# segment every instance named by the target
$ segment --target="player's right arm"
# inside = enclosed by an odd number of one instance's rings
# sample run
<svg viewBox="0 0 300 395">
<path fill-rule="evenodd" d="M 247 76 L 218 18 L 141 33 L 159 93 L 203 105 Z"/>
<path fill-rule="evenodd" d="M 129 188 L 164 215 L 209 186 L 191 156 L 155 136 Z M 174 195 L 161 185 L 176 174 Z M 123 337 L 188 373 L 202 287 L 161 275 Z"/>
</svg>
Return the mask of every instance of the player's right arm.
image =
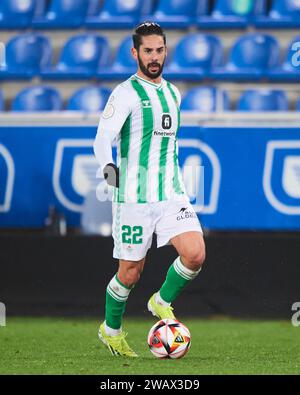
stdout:
<svg viewBox="0 0 300 395">
<path fill-rule="evenodd" d="M 96 137 L 93 145 L 95 156 L 100 166 L 100 174 L 97 172 L 97 176 L 103 175 L 109 185 L 118 186 L 119 175 L 118 168 L 114 162 L 112 156 L 112 144 L 121 131 L 122 127 L 130 112 L 130 102 L 125 88 L 119 85 L 112 92 L 100 118 Z"/>
</svg>

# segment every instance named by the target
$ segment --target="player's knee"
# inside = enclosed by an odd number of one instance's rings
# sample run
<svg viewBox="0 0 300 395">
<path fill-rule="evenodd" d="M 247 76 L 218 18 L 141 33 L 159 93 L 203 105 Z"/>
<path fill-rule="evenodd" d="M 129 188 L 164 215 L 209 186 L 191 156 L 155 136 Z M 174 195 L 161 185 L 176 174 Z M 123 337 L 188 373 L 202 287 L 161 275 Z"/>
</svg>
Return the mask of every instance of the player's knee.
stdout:
<svg viewBox="0 0 300 395">
<path fill-rule="evenodd" d="M 204 265 L 205 257 L 205 248 L 202 248 L 198 253 L 196 257 L 195 256 L 195 261 L 196 265 L 198 268 L 202 267 L 203 263 Z"/>
<path fill-rule="evenodd" d="M 137 283 L 143 270 L 144 264 L 144 259 L 140 260 L 142 261 L 129 262 L 129 261 L 120 260 L 119 264 L 118 277 L 122 284 L 123 284 L 127 287 L 131 287 Z"/>
<path fill-rule="evenodd" d="M 184 261 L 185 261 L 187 267 L 191 270 L 195 271 L 199 270 L 202 266 L 205 260 L 205 248 L 206 247 L 202 246 L 198 248 L 188 252 L 185 257 Z"/>
<path fill-rule="evenodd" d="M 140 268 L 134 267 L 136 268 L 130 268 L 126 270 L 123 274 L 123 280 L 125 285 L 129 287 L 131 287 L 136 284 L 139 280 L 141 275 L 142 270 Z"/>
<path fill-rule="evenodd" d="M 202 251 L 197 254 L 191 256 L 189 261 L 189 265 L 190 269 L 195 271 L 199 270 L 202 266 L 204 262 L 205 258 L 205 254 Z"/>
</svg>

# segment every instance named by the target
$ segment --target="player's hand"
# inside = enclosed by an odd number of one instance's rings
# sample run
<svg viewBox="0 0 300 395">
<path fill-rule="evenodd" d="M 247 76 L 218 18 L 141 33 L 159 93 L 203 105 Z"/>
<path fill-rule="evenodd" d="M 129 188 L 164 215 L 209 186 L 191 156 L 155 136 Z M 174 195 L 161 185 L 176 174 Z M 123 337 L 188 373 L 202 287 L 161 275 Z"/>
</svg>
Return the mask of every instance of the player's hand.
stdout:
<svg viewBox="0 0 300 395">
<path fill-rule="evenodd" d="M 119 186 L 119 169 L 114 163 L 110 163 L 106 165 L 103 170 L 104 177 L 107 182 L 107 184 L 118 188 Z"/>
</svg>

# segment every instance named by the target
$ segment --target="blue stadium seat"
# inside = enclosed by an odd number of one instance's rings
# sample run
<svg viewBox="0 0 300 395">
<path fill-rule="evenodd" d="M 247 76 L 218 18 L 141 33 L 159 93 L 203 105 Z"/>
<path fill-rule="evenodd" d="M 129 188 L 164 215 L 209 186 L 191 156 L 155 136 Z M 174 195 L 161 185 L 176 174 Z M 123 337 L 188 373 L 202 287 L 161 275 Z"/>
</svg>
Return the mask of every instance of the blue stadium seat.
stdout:
<svg viewBox="0 0 300 395">
<path fill-rule="evenodd" d="M 193 88 L 187 91 L 182 100 L 181 105 L 181 110 L 186 111 L 195 111 L 207 113 L 210 112 L 222 111 L 226 111 L 230 110 L 230 105 L 229 98 L 227 92 L 220 90 L 215 87 L 205 86 L 202 86 Z"/>
<path fill-rule="evenodd" d="M 12 110 L 15 111 L 40 112 L 47 111 L 58 111 L 62 110 L 62 101 L 61 97 L 59 93 L 56 89 L 50 87 L 42 86 L 33 86 L 25 89 L 18 93 L 12 103 Z"/>
<path fill-rule="evenodd" d="M 106 38 L 95 34 L 82 34 L 72 37 L 66 42 L 62 49 L 58 64 L 52 69 L 47 70 L 42 73 L 43 78 L 48 79 L 88 79 L 96 75 L 99 66 L 104 66 L 108 64 L 110 50 L 108 42 Z"/>
<path fill-rule="evenodd" d="M 266 16 L 259 17 L 256 22 L 256 27 L 279 28 L 296 28 L 300 26 L 300 2 L 297 0 L 273 0 L 269 14 Z"/>
<path fill-rule="evenodd" d="M 270 80 L 281 81 L 300 81 L 300 36 L 293 38 L 288 47 L 285 60 L 282 65 L 279 66 L 270 71 L 269 76 Z"/>
<path fill-rule="evenodd" d="M 36 0 L 0 0 L 0 29 L 17 29 L 27 28 L 30 24 L 34 14 L 36 4 Z"/>
<path fill-rule="evenodd" d="M 255 16 L 264 14 L 266 9 L 266 0 L 216 0 L 212 13 L 208 16 L 199 16 L 197 19 L 197 23 L 199 27 L 204 28 L 245 28 L 252 23 L 253 19 Z"/>
<path fill-rule="evenodd" d="M 80 27 L 83 23 L 87 14 L 89 7 L 89 0 L 51 0 L 48 6 L 45 10 L 44 14 L 36 15 L 31 25 L 35 28 L 44 28 L 48 29 L 57 28 L 76 28 Z"/>
<path fill-rule="evenodd" d="M 103 110 L 108 99 L 111 93 L 111 89 L 101 87 L 93 86 L 88 86 L 90 87 L 85 87 L 78 90 L 73 94 L 68 103 L 67 110 L 79 111 L 90 112 L 99 112 Z"/>
<path fill-rule="evenodd" d="M 208 5 L 208 0 L 159 0 L 157 7 L 153 15 L 146 18 L 147 19 L 155 20 L 158 23 L 165 28 L 180 28 L 184 29 L 190 27 L 190 25 L 194 23 L 196 19 L 196 15 L 204 15 L 207 13 Z"/>
<path fill-rule="evenodd" d="M 40 74 L 42 70 L 50 66 L 51 63 L 52 49 L 50 42 L 47 37 L 38 34 L 30 33 L 26 33 L 14 37 L 7 43 L 6 50 L 6 67 L 0 69 L 0 79 L 29 79 Z"/>
<path fill-rule="evenodd" d="M 192 33 L 183 37 L 176 45 L 172 58 L 169 63 L 165 68 L 164 72 L 164 76 L 169 79 L 190 80 L 200 80 L 209 75 L 211 68 L 218 66 L 221 64 L 223 50 L 220 42 L 218 38 L 212 35 L 209 35 L 197 33 Z"/>
<path fill-rule="evenodd" d="M 115 60 L 113 64 L 113 67 L 115 70 L 125 68 L 136 68 L 136 63 L 135 59 L 131 56 L 131 48 L 133 47 L 132 36 L 128 36 L 124 38 L 120 44 L 116 54 Z"/>
<path fill-rule="evenodd" d="M 40 17 L 45 16 L 47 7 L 47 4 L 50 2 L 47 0 L 35 0 L 36 2 L 34 16 L 32 21 L 32 25 L 33 24 L 36 17 Z"/>
<path fill-rule="evenodd" d="M 228 63 L 222 67 L 216 67 L 212 74 L 214 78 L 228 80 L 258 80 L 262 78 L 267 78 L 271 69 L 278 66 L 280 55 L 279 45 L 276 39 L 269 35 L 257 33 L 249 33 L 238 38 L 231 49 Z"/>
<path fill-rule="evenodd" d="M 296 111 L 300 111 L 300 98 L 298 98 L 296 102 Z"/>
<path fill-rule="evenodd" d="M 266 111 L 264 112 L 273 111 L 288 111 L 288 99 L 284 91 L 278 90 L 273 90 L 263 89 L 261 90 L 246 90 L 241 96 L 238 101 L 237 106 L 237 111 L 250 111 L 256 112 Z"/>
<path fill-rule="evenodd" d="M 89 3 L 87 13 L 87 17 L 91 16 L 95 16 L 96 15 L 100 12 L 101 6 L 101 1 L 97 0 L 89 0 Z"/>
<path fill-rule="evenodd" d="M 91 28 L 98 28 L 117 29 L 132 28 L 139 23 L 142 16 L 150 12 L 152 5 L 153 0 L 126 0 L 128 1 L 120 0 L 104 0 L 103 6 L 97 14 L 93 15 L 88 15 L 85 23 L 86 27 Z"/>
<path fill-rule="evenodd" d="M 131 36 L 128 36 L 123 39 L 118 48 L 116 54 L 115 58 L 112 64 L 108 67 L 100 67 L 97 74 L 98 78 L 103 79 L 107 79 L 112 80 L 117 79 L 124 79 L 129 78 L 132 74 L 136 74 L 137 66 L 135 59 L 131 55 L 131 49 L 133 45 L 132 38 Z"/>
</svg>

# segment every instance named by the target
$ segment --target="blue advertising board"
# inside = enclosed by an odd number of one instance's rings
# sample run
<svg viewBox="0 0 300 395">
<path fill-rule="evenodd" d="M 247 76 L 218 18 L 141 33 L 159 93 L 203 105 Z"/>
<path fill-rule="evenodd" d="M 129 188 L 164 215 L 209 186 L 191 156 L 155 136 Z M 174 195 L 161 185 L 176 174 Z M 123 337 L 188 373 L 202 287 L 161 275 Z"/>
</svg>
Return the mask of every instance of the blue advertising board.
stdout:
<svg viewBox="0 0 300 395">
<path fill-rule="evenodd" d="M 205 228 L 218 230 L 300 230 L 300 128 L 240 127 L 181 127 L 179 134 L 179 161 L 183 171 L 185 183 L 191 200 Z M 0 128 L 0 227 L 44 227 L 50 204 L 65 213 L 68 226 L 78 226 L 85 196 L 99 181 L 94 177 L 97 167 L 92 148 L 96 132 L 96 127 L 53 126 L 49 127 L 25 127 L 13 126 Z M 199 173 L 199 182 L 195 188 L 189 188 L 189 173 L 184 170 L 196 165 L 202 169 Z"/>
</svg>

